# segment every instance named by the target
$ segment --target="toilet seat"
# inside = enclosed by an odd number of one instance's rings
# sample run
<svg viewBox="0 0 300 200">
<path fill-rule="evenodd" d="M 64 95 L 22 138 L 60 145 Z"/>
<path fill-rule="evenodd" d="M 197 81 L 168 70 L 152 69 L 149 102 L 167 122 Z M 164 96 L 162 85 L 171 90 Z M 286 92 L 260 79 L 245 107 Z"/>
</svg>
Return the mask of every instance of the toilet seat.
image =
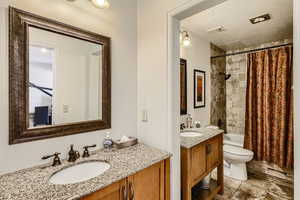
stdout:
<svg viewBox="0 0 300 200">
<path fill-rule="evenodd" d="M 223 151 L 230 154 L 240 156 L 253 156 L 253 152 L 249 150 L 242 148 L 234 146 L 228 145 L 223 145 Z"/>
</svg>

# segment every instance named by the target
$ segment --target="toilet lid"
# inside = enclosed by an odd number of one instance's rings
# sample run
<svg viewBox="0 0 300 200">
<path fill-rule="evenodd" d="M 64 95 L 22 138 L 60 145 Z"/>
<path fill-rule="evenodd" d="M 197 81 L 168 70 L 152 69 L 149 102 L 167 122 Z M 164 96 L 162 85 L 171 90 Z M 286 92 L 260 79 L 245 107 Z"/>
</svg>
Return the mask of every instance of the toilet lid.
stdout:
<svg viewBox="0 0 300 200">
<path fill-rule="evenodd" d="M 244 156 L 248 156 L 253 155 L 253 152 L 249 150 L 242 148 L 234 146 L 228 145 L 223 145 L 223 149 L 225 153 L 226 152 L 232 154 Z"/>
</svg>

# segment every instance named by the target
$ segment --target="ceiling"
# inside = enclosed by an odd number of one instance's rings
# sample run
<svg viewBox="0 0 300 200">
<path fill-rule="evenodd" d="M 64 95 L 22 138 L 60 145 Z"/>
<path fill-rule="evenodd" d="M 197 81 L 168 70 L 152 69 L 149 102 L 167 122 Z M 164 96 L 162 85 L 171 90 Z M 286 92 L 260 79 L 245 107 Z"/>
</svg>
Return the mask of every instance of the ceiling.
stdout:
<svg viewBox="0 0 300 200">
<path fill-rule="evenodd" d="M 256 46 L 263 43 L 272 42 L 284 39 L 292 39 L 293 35 L 293 0 L 228 0 L 223 3 L 181 21 L 182 28 L 192 32 L 204 39 L 211 42 L 220 47 L 226 50 L 231 50 L 249 47 L 252 46 Z M 267 13 L 271 14 L 271 20 L 253 25 L 248 19 L 262 15 Z M 208 32 L 208 30 L 219 26 L 223 26 L 225 30 L 221 32 L 216 31 Z"/>
</svg>

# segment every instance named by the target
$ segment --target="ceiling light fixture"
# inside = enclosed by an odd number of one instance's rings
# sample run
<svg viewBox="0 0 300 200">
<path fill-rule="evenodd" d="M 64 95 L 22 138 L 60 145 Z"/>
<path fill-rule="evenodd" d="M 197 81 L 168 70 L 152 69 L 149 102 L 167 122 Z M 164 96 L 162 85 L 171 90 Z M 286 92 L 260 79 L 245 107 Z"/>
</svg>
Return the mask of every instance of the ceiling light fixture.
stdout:
<svg viewBox="0 0 300 200">
<path fill-rule="evenodd" d="M 96 7 L 102 9 L 109 8 L 110 6 L 109 2 L 107 1 L 109 0 L 88 0 Z M 66 1 L 73 2 L 78 1 L 76 0 L 68 0 Z"/>
<path fill-rule="evenodd" d="M 266 14 L 256 17 L 250 19 L 250 21 L 252 24 L 256 24 L 259 23 L 264 22 L 271 19 L 271 18 L 270 14 Z"/>
<path fill-rule="evenodd" d="M 109 0 L 90 0 L 93 4 L 95 6 L 98 8 L 103 9 L 111 7 L 110 6 L 109 2 L 107 1 Z"/>
<path fill-rule="evenodd" d="M 191 37 L 190 37 L 188 32 L 186 31 L 182 31 L 180 34 L 180 41 L 182 45 L 182 46 L 186 47 L 191 46 Z"/>
</svg>

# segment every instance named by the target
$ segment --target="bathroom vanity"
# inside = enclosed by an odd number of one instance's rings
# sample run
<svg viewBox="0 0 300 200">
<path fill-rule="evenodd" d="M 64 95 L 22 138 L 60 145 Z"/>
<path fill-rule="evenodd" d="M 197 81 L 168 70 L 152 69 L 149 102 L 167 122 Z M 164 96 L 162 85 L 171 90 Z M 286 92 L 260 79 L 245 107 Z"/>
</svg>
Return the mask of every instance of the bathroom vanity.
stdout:
<svg viewBox="0 0 300 200">
<path fill-rule="evenodd" d="M 21 143 L 76 134 L 85 134 L 99 130 L 111 129 L 111 41 L 110 37 L 102 35 L 32 13 L 9 6 L 8 18 L 9 22 L 9 145 L 16 145 Z M 11 200 L 71 200 L 75 199 L 92 200 L 169 200 L 170 170 L 169 153 L 141 144 L 118 150 L 114 149 L 99 150 L 90 155 L 87 149 L 96 145 L 85 146 L 83 153 L 74 150 L 72 145 L 68 154 L 70 158 L 62 161 L 59 157 L 61 153 L 54 151 L 52 155 L 42 156 L 43 160 L 53 158 L 52 164 L 43 165 L 10 173 L 0 176 L 0 199 Z"/>
<path fill-rule="evenodd" d="M 26 199 L 43 200 L 47 199 L 56 200 L 73 200 L 77 199 L 90 200 L 157 200 L 170 200 L 170 190 L 170 166 L 169 159 L 171 155 L 168 153 L 148 146 L 143 144 L 138 144 L 124 149 L 106 152 L 102 150 L 95 152 L 88 158 L 80 158 L 74 163 L 67 162 L 66 160 L 62 161 L 62 165 L 57 166 L 45 165 L 22 170 L 0 176 L 0 199 L 13 200 L 21 200 Z M 88 180 L 70 184 L 54 184 L 50 182 L 52 177 L 56 174 L 70 167 L 90 162 L 107 162 L 111 167 L 101 174 Z M 80 173 L 90 175 L 89 171 L 82 170 Z"/>
<path fill-rule="evenodd" d="M 211 179 L 210 185 L 210 189 L 207 190 L 203 189 L 200 191 L 200 195 L 199 199 L 204 200 L 209 199 L 213 199 L 218 193 L 222 195 L 224 186 L 223 181 L 223 130 L 218 129 L 218 130 L 203 128 L 195 130 L 191 130 L 181 133 L 181 176 L 182 198 L 184 200 L 192 200 L 192 188 L 196 185 L 216 168 L 217 168 L 217 181 Z"/>
</svg>

